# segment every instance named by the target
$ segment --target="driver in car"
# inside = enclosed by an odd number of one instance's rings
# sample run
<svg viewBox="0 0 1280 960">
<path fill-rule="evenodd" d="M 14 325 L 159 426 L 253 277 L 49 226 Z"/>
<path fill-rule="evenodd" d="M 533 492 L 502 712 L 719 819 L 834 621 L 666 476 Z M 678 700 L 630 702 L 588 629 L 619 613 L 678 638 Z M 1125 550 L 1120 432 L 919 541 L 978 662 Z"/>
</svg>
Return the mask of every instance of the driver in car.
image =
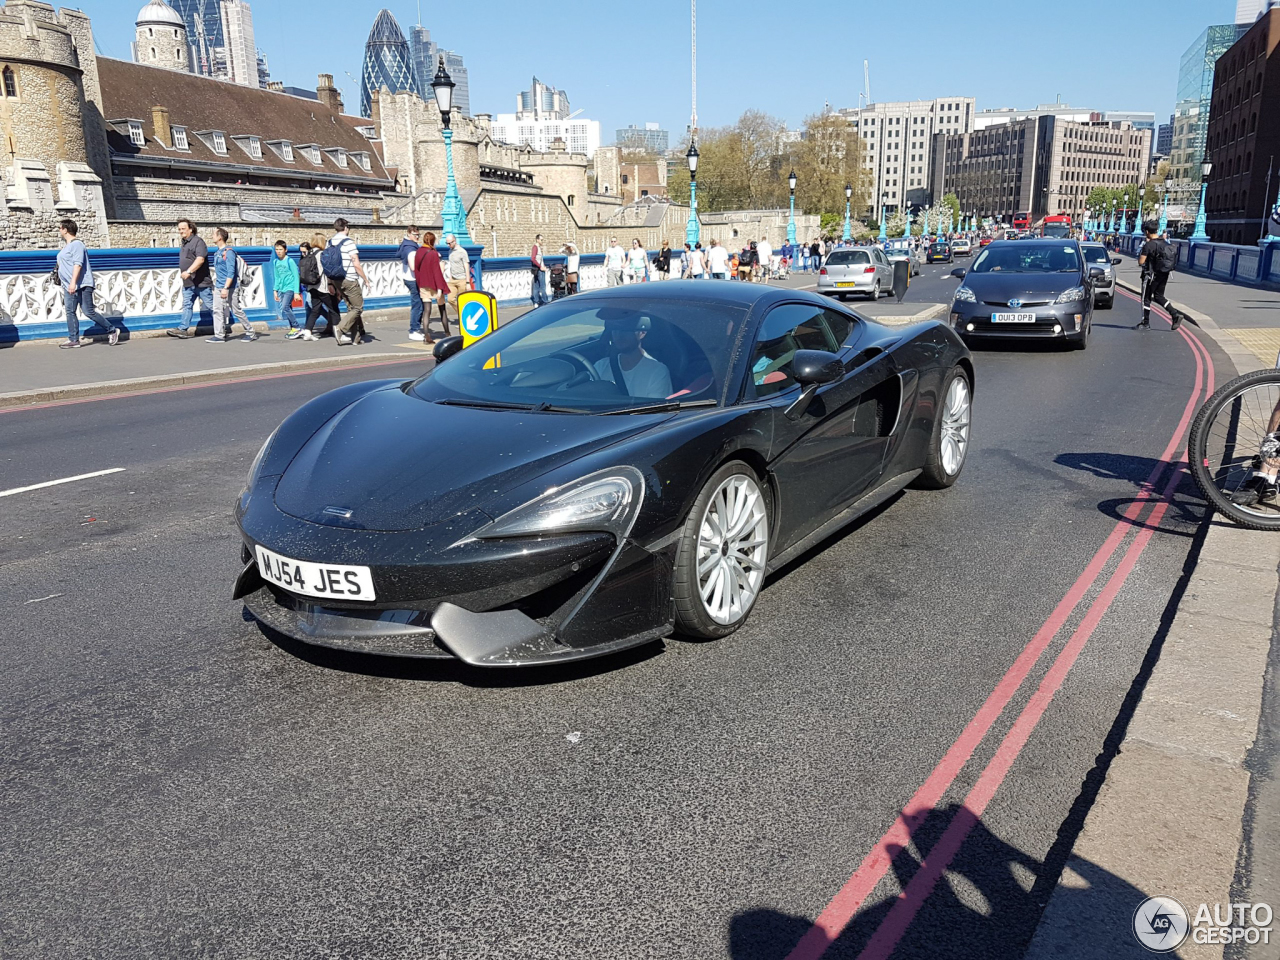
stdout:
<svg viewBox="0 0 1280 960">
<path fill-rule="evenodd" d="M 595 363 L 594 368 L 600 379 L 616 383 L 621 379 L 627 393 L 635 397 L 666 399 L 673 393 L 670 371 L 667 366 L 646 352 L 642 344 L 651 326 L 651 318 L 641 315 L 605 319 L 605 331 L 609 339 L 609 353 Z"/>
</svg>

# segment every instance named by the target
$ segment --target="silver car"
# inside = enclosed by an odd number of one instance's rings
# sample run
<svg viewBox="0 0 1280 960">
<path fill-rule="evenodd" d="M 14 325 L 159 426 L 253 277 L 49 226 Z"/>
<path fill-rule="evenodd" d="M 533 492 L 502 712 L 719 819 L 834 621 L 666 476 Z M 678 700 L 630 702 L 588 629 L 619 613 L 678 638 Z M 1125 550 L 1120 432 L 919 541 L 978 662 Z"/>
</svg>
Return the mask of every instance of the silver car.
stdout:
<svg viewBox="0 0 1280 960">
<path fill-rule="evenodd" d="M 1094 281 L 1094 304 L 1109 310 L 1114 304 L 1116 277 L 1115 266 L 1121 264 L 1121 259 L 1117 257 L 1113 258 L 1103 244 L 1090 242 L 1080 244 L 1087 269 L 1097 267 L 1103 269 L 1104 277 Z"/>
<path fill-rule="evenodd" d="M 919 276 L 923 261 L 922 256 L 911 242 L 900 239 L 888 241 L 884 246 L 884 253 L 891 267 L 895 262 L 902 260 L 907 262 L 911 277 Z"/>
<path fill-rule="evenodd" d="M 874 246 L 836 249 L 827 258 L 819 274 L 817 288 L 818 293 L 836 296 L 843 300 L 848 294 L 859 293 L 872 299 L 876 299 L 892 290 L 893 280 L 892 267 L 882 251 Z"/>
</svg>

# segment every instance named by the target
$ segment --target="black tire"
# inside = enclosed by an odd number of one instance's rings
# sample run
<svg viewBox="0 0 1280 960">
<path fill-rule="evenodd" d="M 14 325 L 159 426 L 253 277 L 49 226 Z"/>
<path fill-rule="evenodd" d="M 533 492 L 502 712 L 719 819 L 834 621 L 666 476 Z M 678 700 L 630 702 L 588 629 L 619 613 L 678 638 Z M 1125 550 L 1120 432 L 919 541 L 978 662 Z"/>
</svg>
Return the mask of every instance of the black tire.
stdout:
<svg viewBox="0 0 1280 960">
<path fill-rule="evenodd" d="M 706 608 L 699 589 L 697 566 L 699 534 L 712 497 L 727 480 L 736 476 L 747 477 L 760 491 L 767 531 L 771 522 L 771 504 L 769 487 L 750 466 L 740 461 L 730 461 L 721 466 L 708 480 L 690 508 L 678 541 L 672 581 L 676 631 L 686 636 L 702 639 L 720 638 L 735 632 L 749 616 L 759 595 L 759 588 L 748 607 L 731 623 L 716 622 Z M 764 553 L 766 560 L 769 546 L 766 542 Z M 763 584 L 763 568 L 761 574 L 761 589 Z"/>
<path fill-rule="evenodd" d="M 873 287 L 867 296 L 872 301 L 878 302 L 881 296 L 881 289 L 879 280 L 877 278 L 873 283 Z"/>
<path fill-rule="evenodd" d="M 1113 309 L 1114 303 L 1114 295 L 1113 295 L 1101 301 L 1096 305 L 1108 310 Z"/>
<path fill-rule="evenodd" d="M 1238 377 L 1223 385 L 1202 406 L 1192 424 L 1189 434 L 1187 452 L 1189 468 L 1198 488 L 1212 509 L 1233 522 L 1245 528 L 1262 531 L 1280 531 L 1280 509 L 1274 519 L 1257 515 L 1231 502 L 1229 496 L 1222 491 L 1207 462 L 1209 452 L 1207 448 L 1210 433 L 1215 422 L 1227 407 L 1245 392 L 1260 384 L 1274 384 L 1280 387 L 1280 370 L 1261 370 Z"/>
<path fill-rule="evenodd" d="M 960 464 L 953 473 L 945 468 L 942 448 L 943 414 L 953 382 L 958 379 L 963 380 L 968 391 L 969 405 L 969 418 L 968 425 L 971 429 L 972 409 L 972 383 L 962 367 L 956 366 L 944 377 L 938 397 L 935 416 L 926 457 L 922 472 L 913 483 L 915 488 L 937 490 L 948 488 L 954 484 L 962 472 L 967 456 L 962 457 Z M 968 445 L 966 441 L 966 454 Z"/>
<path fill-rule="evenodd" d="M 1069 341 L 1070 346 L 1072 350 L 1083 351 L 1087 349 L 1091 328 L 1091 320 L 1086 322 L 1080 338 Z"/>
</svg>

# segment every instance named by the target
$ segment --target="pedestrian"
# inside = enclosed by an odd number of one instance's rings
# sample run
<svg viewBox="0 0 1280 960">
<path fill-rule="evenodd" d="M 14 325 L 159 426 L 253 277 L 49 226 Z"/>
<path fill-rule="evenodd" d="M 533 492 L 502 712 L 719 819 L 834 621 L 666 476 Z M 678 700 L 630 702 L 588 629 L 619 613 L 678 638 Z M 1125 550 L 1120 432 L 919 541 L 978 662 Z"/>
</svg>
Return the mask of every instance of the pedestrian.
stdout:
<svg viewBox="0 0 1280 960">
<path fill-rule="evenodd" d="M 622 285 L 623 270 L 626 253 L 618 243 L 616 237 L 610 239 L 610 246 L 605 250 L 604 261 L 606 270 L 607 286 L 613 287 Z"/>
<path fill-rule="evenodd" d="M 326 328 L 322 336 L 335 336 L 340 314 L 338 301 L 331 280 L 325 275 L 321 261 L 322 254 L 326 247 L 326 239 L 317 232 L 299 264 L 300 283 L 308 290 L 309 302 L 302 340 L 317 340 L 314 330 L 316 320 L 323 316 L 326 322 Z"/>
<path fill-rule="evenodd" d="M 819 239 L 815 238 L 812 242 L 809 249 L 810 261 L 810 269 L 815 272 L 820 269 L 821 263 L 821 247 Z"/>
<path fill-rule="evenodd" d="M 348 304 L 346 317 L 339 322 L 337 330 L 337 342 L 340 347 L 363 341 L 365 332 L 362 316 L 363 312 L 364 297 L 360 281 L 368 284 L 369 280 L 360 261 L 356 242 L 349 236 L 349 223 L 343 218 L 337 218 L 334 223 L 334 232 L 321 256 L 324 274 L 332 281 L 337 296 Z"/>
<path fill-rule="evenodd" d="M 273 262 L 273 289 L 278 321 L 287 321 L 289 328 L 286 339 L 292 340 L 299 339 L 304 332 L 295 319 L 293 311 L 293 300 L 300 292 L 300 282 L 298 266 L 288 255 L 288 248 L 285 240 L 278 240 L 274 246 L 276 258 Z"/>
<path fill-rule="evenodd" d="M 692 245 L 686 242 L 680 256 L 680 278 L 687 279 L 691 278 L 690 269 L 690 264 L 692 249 Z"/>
<path fill-rule="evenodd" d="M 64 243 L 56 257 L 59 282 L 62 287 L 68 334 L 68 340 L 58 345 L 66 350 L 81 347 L 79 311 L 83 310 L 86 318 L 108 331 L 108 343 L 113 346 L 119 342 L 120 328 L 109 319 L 98 313 L 93 302 L 95 283 L 93 273 L 85 244 L 77 238 L 78 226 L 74 220 L 65 219 L 60 222 L 59 233 Z"/>
<path fill-rule="evenodd" d="M 436 239 L 435 234 L 429 231 L 422 235 L 422 243 L 415 257 L 415 274 L 421 300 L 424 307 L 424 331 L 426 343 L 435 343 L 430 334 L 429 325 L 433 304 L 439 304 L 441 319 L 445 337 L 449 335 L 449 327 L 445 307 L 448 284 L 441 268 L 441 259 L 435 248 Z"/>
<path fill-rule="evenodd" d="M 445 278 L 448 288 L 447 302 L 453 305 L 460 326 L 461 319 L 458 296 L 470 288 L 470 262 L 468 253 L 458 241 L 455 235 L 451 233 L 445 236 L 445 241 L 450 250 L 444 270 Z"/>
<path fill-rule="evenodd" d="M 695 243 L 689 257 L 690 265 L 689 264 L 690 276 L 693 279 L 705 279 L 705 255 L 700 241 Z"/>
<path fill-rule="evenodd" d="M 549 301 L 546 290 L 545 283 L 546 264 L 542 251 L 542 236 L 538 233 L 531 248 L 531 300 L 535 308 L 545 304 Z"/>
<path fill-rule="evenodd" d="M 762 280 L 768 280 L 772 275 L 772 262 L 773 250 L 767 236 L 761 238 L 757 245 L 758 267 L 758 277 Z"/>
<path fill-rule="evenodd" d="M 647 252 L 638 239 L 633 239 L 632 246 L 627 255 L 627 283 L 639 283 L 646 280 L 648 263 Z"/>
<path fill-rule="evenodd" d="M 415 258 L 420 246 L 420 229 L 414 225 L 409 224 L 397 250 L 397 258 L 400 263 L 402 280 L 409 294 L 409 340 L 422 341 L 426 338 L 422 329 L 423 307 L 415 277 Z"/>
<path fill-rule="evenodd" d="M 668 240 L 663 240 L 659 251 L 656 257 L 655 265 L 658 275 L 659 280 L 665 280 L 669 279 L 671 253 Z"/>
<path fill-rule="evenodd" d="M 244 262 L 229 244 L 229 235 L 225 228 L 217 227 L 214 232 L 216 251 L 213 256 L 214 282 L 217 294 L 214 301 L 214 333 L 206 342 L 223 343 L 230 338 L 233 319 L 241 323 L 245 331 L 241 339 L 250 343 L 258 338 L 248 318 L 243 305 L 242 292 Z"/>
<path fill-rule="evenodd" d="M 752 280 L 757 265 L 756 258 L 757 250 L 754 242 L 750 242 L 744 248 L 742 252 L 739 256 L 739 279 L 748 282 Z"/>
<path fill-rule="evenodd" d="M 733 253 L 730 259 L 730 266 L 729 279 L 735 280 L 738 278 L 739 262 L 739 253 Z"/>
<path fill-rule="evenodd" d="M 1177 250 L 1158 234 L 1158 224 L 1154 221 L 1147 221 L 1143 226 L 1147 239 L 1140 251 L 1138 263 L 1141 270 L 1143 293 L 1142 302 L 1143 316 L 1135 328 L 1149 328 L 1150 307 L 1153 302 L 1160 304 L 1170 314 L 1172 330 L 1177 330 L 1186 315 L 1172 305 L 1164 294 L 1169 276 L 1177 264 Z"/>
<path fill-rule="evenodd" d="M 712 279 L 723 280 L 727 278 L 729 266 L 729 258 L 727 250 L 719 244 L 719 240 L 713 238 L 711 247 L 708 252 L 708 267 Z"/>
<path fill-rule="evenodd" d="M 177 221 L 177 227 L 181 242 L 179 257 L 180 277 L 182 281 L 182 314 L 178 328 L 166 331 L 169 336 L 181 339 L 191 338 L 193 327 L 198 327 L 198 322 L 193 323 L 194 306 L 197 299 L 212 316 L 214 312 L 213 284 L 208 258 L 207 244 L 198 235 L 197 227 L 189 220 L 184 218 Z"/>
<path fill-rule="evenodd" d="M 568 241 L 564 246 L 562 251 L 567 257 L 565 278 L 566 284 L 566 295 L 572 295 L 578 293 L 580 261 L 580 255 L 575 244 Z"/>
</svg>

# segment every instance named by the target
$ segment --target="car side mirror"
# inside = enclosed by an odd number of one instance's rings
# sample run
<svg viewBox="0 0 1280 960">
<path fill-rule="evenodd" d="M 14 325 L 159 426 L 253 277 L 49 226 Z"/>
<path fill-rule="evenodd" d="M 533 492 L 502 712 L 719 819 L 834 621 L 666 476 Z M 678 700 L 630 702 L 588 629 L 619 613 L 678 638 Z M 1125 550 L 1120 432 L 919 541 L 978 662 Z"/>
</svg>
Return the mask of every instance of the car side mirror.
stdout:
<svg viewBox="0 0 1280 960">
<path fill-rule="evenodd" d="M 442 362 L 460 351 L 463 346 L 463 338 L 460 336 L 449 336 L 437 341 L 433 349 L 433 356 L 437 364 Z"/>
<path fill-rule="evenodd" d="M 1094 266 L 1089 269 L 1089 277 L 1096 280 L 1101 279 L 1105 279 L 1106 274 L 1103 268 Z"/>
<path fill-rule="evenodd" d="M 805 412 L 815 396 L 819 386 L 839 380 L 845 373 L 844 365 L 836 354 L 827 351 L 813 350 L 798 350 L 794 356 L 791 364 L 792 378 L 803 387 L 801 393 L 785 412 L 785 416 L 791 420 L 798 420 Z"/>
<path fill-rule="evenodd" d="M 1121 258 L 1112 258 L 1110 262 L 1114 265 L 1119 265 L 1123 262 Z"/>
<path fill-rule="evenodd" d="M 963 268 L 958 268 L 951 271 L 950 275 L 958 279 L 964 279 L 966 272 Z"/>
</svg>

